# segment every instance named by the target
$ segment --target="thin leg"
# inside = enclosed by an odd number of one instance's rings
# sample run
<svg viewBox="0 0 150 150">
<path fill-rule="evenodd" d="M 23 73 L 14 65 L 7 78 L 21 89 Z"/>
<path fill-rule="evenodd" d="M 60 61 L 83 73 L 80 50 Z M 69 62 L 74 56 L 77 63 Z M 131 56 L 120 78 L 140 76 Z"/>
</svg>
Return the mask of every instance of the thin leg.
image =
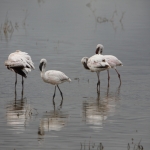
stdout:
<svg viewBox="0 0 150 150">
<path fill-rule="evenodd" d="M 109 85 L 107 88 L 106 96 L 108 99 L 109 93 Z"/>
<path fill-rule="evenodd" d="M 17 93 L 15 91 L 15 102 L 17 99 Z"/>
<path fill-rule="evenodd" d="M 55 112 L 55 105 L 53 103 L 54 109 L 54 114 Z"/>
<path fill-rule="evenodd" d="M 15 99 L 16 101 L 17 94 L 16 90 L 17 80 L 17 74 L 16 72 L 16 76 L 15 87 Z"/>
<path fill-rule="evenodd" d="M 15 88 L 16 90 L 17 80 L 17 72 L 16 75 L 16 79 L 15 84 Z"/>
<path fill-rule="evenodd" d="M 98 81 L 97 84 L 97 91 L 99 94 L 100 90 L 100 81 Z"/>
<path fill-rule="evenodd" d="M 100 90 L 100 81 L 99 76 L 99 72 L 97 72 L 98 81 L 97 84 L 97 91 L 99 94 Z"/>
<path fill-rule="evenodd" d="M 60 92 L 62 99 L 63 101 L 63 94 L 60 89 L 58 85 L 57 86 Z"/>
<path fill-rule="evenodd" d="M 24 80 L 22 75 L 22 96 L 23 98 L 24 86 Z"/>
<path fill-rule="evenodd" d="M 59 106 L 61 107 L 59 109 L 63 108 L 62 107 L 63 101 L 62 99 L 61 102 Z"/>
<path fill-rule="evenodd" d="M 62 107 L 63 101 L 63 95 L 58 85 L 57 86 L 57 87 L 61 95 L 62 99 L 60 105 L 60 109 Z"/>
<path fill-rule="evenodd" d="M 110 79 L 109 70 L 107 70 L 108 76 L 108 88 L 109 86 L 109 81 Z"/>
<path fill-rule="evenodd" d="M 119 80 L 120 80 L 120 86 L 121 84 L 121 80 L 120 75 L 117 70 L 117 69 L 114 70 L 117 72 Z"/>
<path fill-rule="evenodd" d="M 101 100 L 100 99 L 100 92 L 97 92 L 97 101 Z"/>
<path fill-rule="evenodd" d="M 55 102 L 54 101 L 56 90 L 56 86 L 55 86 L 53 98 L 53 104 L 55 107 Z"/>
</svg>

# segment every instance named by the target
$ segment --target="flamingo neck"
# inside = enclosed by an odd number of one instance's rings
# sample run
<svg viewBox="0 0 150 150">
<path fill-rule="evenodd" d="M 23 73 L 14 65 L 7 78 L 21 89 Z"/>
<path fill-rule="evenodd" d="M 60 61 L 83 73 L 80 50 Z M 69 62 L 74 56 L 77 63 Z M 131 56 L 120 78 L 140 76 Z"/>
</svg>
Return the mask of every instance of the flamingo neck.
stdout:
<svg viewBox="0 0 150 150">
<path fill-rule="evenodd" d="M 45 71 L 46 65 L 44 65 L 42 66 L 41 77 L 44 77 L 45 75 Z"/>
<path fill-rule="evenodd" d="M 101 51 L 100 47 L 97 47 L 96 51 L 95 52 L 96 54 L 101 55 L 102 55 L 102 49 Z"/>
</svg>

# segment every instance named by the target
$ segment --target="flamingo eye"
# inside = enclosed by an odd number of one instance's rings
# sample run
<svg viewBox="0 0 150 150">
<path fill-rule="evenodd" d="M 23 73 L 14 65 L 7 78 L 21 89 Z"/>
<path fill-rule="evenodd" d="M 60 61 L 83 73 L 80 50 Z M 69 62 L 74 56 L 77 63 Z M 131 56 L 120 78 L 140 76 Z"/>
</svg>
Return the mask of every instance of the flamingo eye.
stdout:
<svg viewBox="0 0 150 150">
<path fill-rule="evenodd" d="M 105 59 L 103 59 L 102 62 L 105 62 Z"/>
</svg>

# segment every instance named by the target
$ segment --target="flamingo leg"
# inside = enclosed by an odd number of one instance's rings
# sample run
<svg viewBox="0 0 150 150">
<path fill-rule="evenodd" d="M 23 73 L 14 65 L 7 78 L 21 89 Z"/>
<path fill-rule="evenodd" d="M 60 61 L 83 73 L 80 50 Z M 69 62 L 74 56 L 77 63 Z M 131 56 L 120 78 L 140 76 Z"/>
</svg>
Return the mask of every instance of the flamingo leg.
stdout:
<svg viewBox="0 0 150 150">
<path fill-rule="evenodd" d="M 121 84 L 121 80 L 119 72 L 118 73 L 117 69 L 114 70 L 117 72 L 119 80 L 120 80 L 120 86 Z"/>
<path fill-rule="evenodd" d="M 60 92 L 62 99 L 63 101 L 63 94 L 60 89 L 58 85 L 57 86 Z"/>
<path fill-rule="evenodd" d="M 53 104 L 55 107 L 55 102 L 54 101 L 56 90 L 56 86 L 55 86 L 53 98 Z"/>
<path fill-rule="evenodd" d="M 16 89 L 17 81 L 17 72 L 16 75 L 15 87 Z"/>
<path fill-rule="evenodd" d="M 101 100 L 100 99 L 100 92 L 97 92 L 97 101 Z"/>
<path fill-rule="evenodd" d="M 100 83 L 99 72 L 97 72 L 98 81 L 97 84 L 97 93 L 101 92 L 100 91 Z"/>
<path fill-rule="evenodd" d="M 62 108 L 63 100 L 61 100 L 60 107 L 61 108 Z"/>
<path fill-rule="evenodd" d="M 23 98 L 24 86 L 24 80 L 22 75 L 22 98 Z"/>
<path fill-rule="evenodd" d="M 16 101 L 17 92 L 16 91 L 17 79 L 17 74 L 16 72 L 16 76 L 15 87 L 15 99 Z"/>
<path fill-rule="evenodd" d="M 109 85 L 107 88 L 106 96 L 108 99 L 109 93 Z"/>
<path fill-rule="evenodd" d="M 108 76 L 108 86 L 109 88 L 109 83 L 110 79 L 109 70 L 107 70 Z"/>
</svg>

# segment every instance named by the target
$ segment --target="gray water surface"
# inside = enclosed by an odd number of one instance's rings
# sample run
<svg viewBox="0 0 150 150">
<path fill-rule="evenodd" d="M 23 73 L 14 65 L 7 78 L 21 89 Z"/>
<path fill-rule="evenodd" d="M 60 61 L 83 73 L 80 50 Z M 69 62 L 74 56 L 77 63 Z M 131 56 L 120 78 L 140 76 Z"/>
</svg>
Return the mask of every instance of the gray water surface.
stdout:
<svg viewBox="0 0 150 150">
<path fill-rule="evenodd" d="M 146 150 L 150 150 L 150 65 L 150 16 L 150 0 L 144 0 L 143 1 L 137 0 L 127 1 L 119 0 L 71 0 L 34 0 L 30 1 L 24 0 L 1 0 L 0 5 L 0 87 L 0 149 L 11 150 L 38 150 L 42 149 L 65 150 L 79 150 L 100 149 L 101 142 L 105 150 L 125 150 L 129 149 L 128 142 L 131 150 L 139 144 Z M 110 69 L 110 88 L 107 87 L 107 71 L 100 72 L 101 83 L 100 88 L 100 94 L 97 94 L 96 83 L 97 85 L 97 78 L 96 74 L 84 69 L 81 63 L 81 58 L 85 56 L 89 57 L 94 55 L 96 47 L 100 43 L 104 45 L 104 50 L 103 54 L 110 54 L 114 55 L 122 61 L 124 66 L 118 68 L 123 83 L 120 87 L 118 77 L 114 69 Z M 23 98 L 21 95 L 21 76 L 18 75 L 17 94 L 15 98 L 15 74 L 7 69 L 4 65 L 5 60 L 7 59 L 9 54 L 18 49 L 27 52 L 31 56 L 36 68 L 32 71 L 25 80 L 25 86 Z M 46 69 L 52 69 L 59 70 L 63 72 L 73 80 L 69 83 L 63 83 L 60 87 L 64 96 L 62 107 L 60 107 L 61 97 L 57 89 L 55 100 L 56 106 L 54 107 L 52 101 L 54 86 L 44 83 L 40 77 L 39 64 L 41 58 L 46 58 L 48 63 Z"/>
</svg>

